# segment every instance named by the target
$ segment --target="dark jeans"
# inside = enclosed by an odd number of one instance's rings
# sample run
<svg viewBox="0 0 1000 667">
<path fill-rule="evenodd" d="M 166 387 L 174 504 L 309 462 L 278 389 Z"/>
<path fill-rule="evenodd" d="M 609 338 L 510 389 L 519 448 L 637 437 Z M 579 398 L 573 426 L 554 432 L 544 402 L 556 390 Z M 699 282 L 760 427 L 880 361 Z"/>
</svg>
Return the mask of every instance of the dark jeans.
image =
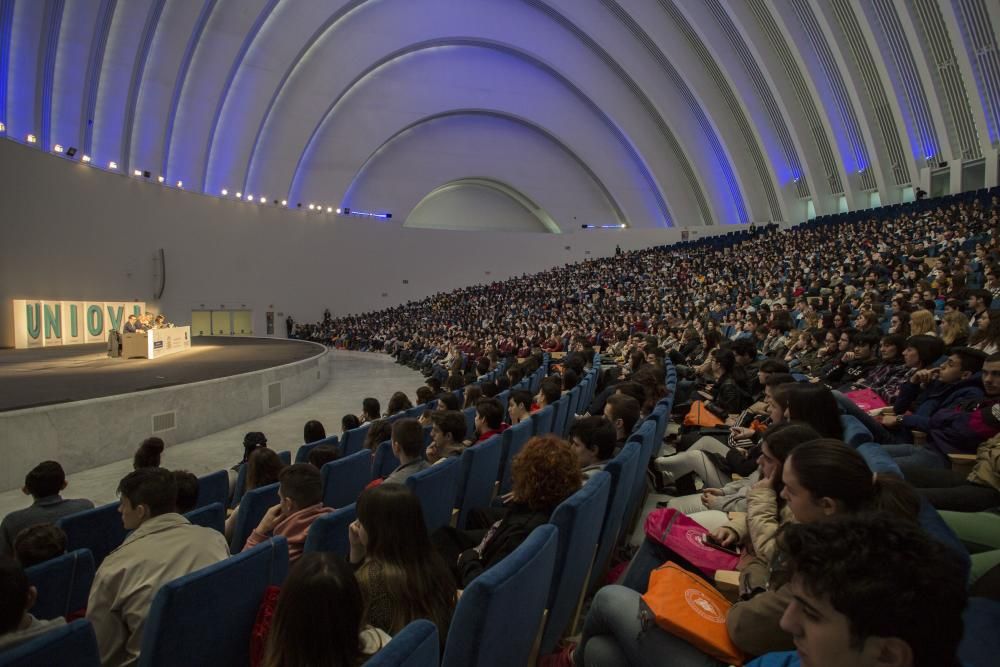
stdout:
<svg viewBox="0 0 1000 667">
<path fill-rule="evenodd" d="M 936 509 L 963 512 L 975 512 L 989 510 L 1000 506 L 1000 491 L 988 486 L 975 484 L 966 480 L 966 476 L 949 469 L 913 468 L 908 470 L 906 478 Z"/>
</svg>

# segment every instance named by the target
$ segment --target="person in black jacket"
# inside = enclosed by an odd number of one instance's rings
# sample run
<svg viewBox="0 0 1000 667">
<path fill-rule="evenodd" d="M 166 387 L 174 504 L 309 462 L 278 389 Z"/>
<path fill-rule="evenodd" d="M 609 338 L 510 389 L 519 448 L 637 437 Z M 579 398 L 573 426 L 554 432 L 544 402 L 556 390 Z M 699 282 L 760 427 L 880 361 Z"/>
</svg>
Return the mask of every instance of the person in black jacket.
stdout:
<svg viewBox="0 0 1000 667">
<path fill-rule="evenodd" d="M 548 522 L 554 509 L 567 498 L 581 488 L 583 478 L 576 455 L 568 442 L 553 435 L 534 436 L 514 459 L 512 470 L 512 492 L 504 497 L 506 505 L 502 508 L 486 508 L 474 510 L 470 515 L 468 530 L 458 530 L 447 526 L 436 531 L 432 538 L 433 543 L 452 568 L 459 587 L 464 589 L 478 576 L 515 550 L 535 528 Z"/>
<path fill-rule="evenodd" d="M 751 404 L 751 397 L 749 393 L 747 379 L 744 370 L 736 364 L 735 355 L 730 349 L 716 349 L 711 353 L 713 375 L 719 379 L 711 387 L 710 398 L 711 404 L 721 412 L 728 414 L 739 414 Z"/>
</svg>

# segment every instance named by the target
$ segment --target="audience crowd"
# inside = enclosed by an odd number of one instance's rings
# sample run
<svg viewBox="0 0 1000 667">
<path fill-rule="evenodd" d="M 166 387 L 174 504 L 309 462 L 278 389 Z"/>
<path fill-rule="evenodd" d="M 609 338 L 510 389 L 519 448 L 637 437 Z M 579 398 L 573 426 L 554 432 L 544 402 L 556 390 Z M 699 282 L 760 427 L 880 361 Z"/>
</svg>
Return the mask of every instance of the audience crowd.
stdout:
<svg viewBox="0 0 1000 667">
<path fill-rule="evenodd" d="M 342 416 L 342 430 L 365 429 L 363 449 L 375 454 L 386 441 L 399 466 L 361 492 L 348 533 L 349 558 L 305 548 L 311 526 L 337 509 L 324 505 L 323 467 L 343 456 L 318 419 L 303 426 L 307 455 L 289 466 L 258 431 L 245 434 L 241 460 L 229 472 L 228 517 L 222 532 L 192 524 L 185 516 L 197 506 L 199 482 L 190 472 L 162 468 L 163 440 L 144 440 L 118 490 L 125 540 L 99 564 L 83 615 L 93 623 L 103 665 L 137 665 L 148 609 L 162 585 L 282 535 L 287 542 L 291 570 L 281 587 L 264 595 L 254 628 L 250 663 L 272 667 L 363 664 L 414 619 L 430 619 L 444 648 L 462 590 L 508 556 L 613 459 L 662 400 L 672 407 L 675 425 L 647 463 L 649 483 L 664 495 L 659 507 L 648 507 L 646 537 L 631 545 L 632 516 L 623 534 L 605 581 L 587 604 L 580 637 L 541 659 L 546 665 L 723 665 L 735 662 L 661 613 L 670 563 L 702 578 L 708 571 L 647 527 L 662 517 L 684 516 L 705 543 L 731 555 L 738 583 L 725 612 L 725 644 L 754 665 L 956 665 L 967 597 L 1000 598 L 1000 308 L 1000 202 L 994 197 L 899 209 L 893 218 L 855 216 L 851 222 L 759 230 L 727 239 L 628 252 L 491 284 L 462 288 L 399 307 L 290 327 L 290 334 L 341 348 L 385 353 L 423 372 L 427 382 L 413 393 L 358 400 L 361 414 Z M 592 401 L 569 418 L 565 435 L 537 433 L 512 460 L 510 491 L 471 513 L 462 529 L 446 526 L 428 534 L 423 508 L 406 481 L 523 422 L 573 390 L 585 376 L 596 379 Z M 66 621 L 33 617 L 32 568 L 67 551 L 67 537 L 58 520 L 94 506 L 90 501 L 63 499 L 67 479 L 59 463 L 45 460 L 26 476 L 24 490 L 33 504 L 6 516 L 0 527 L 0 651 L 30 640 Z M 247 491 L 275 486 L 278 502 L 244 532 Z M 962 541 L 944 539 L 928 526 L 943 521 Z M 710 598 L 725 587 L 710 577 L 698 580 Z M 534 393 L 523 382 L 540 371 L 545 376 Z"/>
</svg>

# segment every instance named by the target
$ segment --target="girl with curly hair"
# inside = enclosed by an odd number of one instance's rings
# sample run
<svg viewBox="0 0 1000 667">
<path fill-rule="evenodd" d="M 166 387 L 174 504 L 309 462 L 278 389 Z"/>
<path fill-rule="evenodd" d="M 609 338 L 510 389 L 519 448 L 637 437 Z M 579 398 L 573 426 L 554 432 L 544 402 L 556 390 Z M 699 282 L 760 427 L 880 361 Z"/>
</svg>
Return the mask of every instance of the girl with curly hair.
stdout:
<svg viewBox="0 0 1000 667">
<path fill-rule="evenodd" d="M 507 506 L 500 510 L 488 508 L 473 511 L 470 516 L 469 529 L 459 530 L 449 527 L 440 528 L 432 537 L 432 542 L 452 568 L 459 588 L 464 588 L 474 579 L 513 551 L 529 536 L 533 529 L 548 522 L 553 511 L 557 506 L 580 488 L 583 480 L 576 455 L 570 443 L 554 435 L 532 437 L 512 462 L 512 491 L 507 500 Z"/>
</svg>

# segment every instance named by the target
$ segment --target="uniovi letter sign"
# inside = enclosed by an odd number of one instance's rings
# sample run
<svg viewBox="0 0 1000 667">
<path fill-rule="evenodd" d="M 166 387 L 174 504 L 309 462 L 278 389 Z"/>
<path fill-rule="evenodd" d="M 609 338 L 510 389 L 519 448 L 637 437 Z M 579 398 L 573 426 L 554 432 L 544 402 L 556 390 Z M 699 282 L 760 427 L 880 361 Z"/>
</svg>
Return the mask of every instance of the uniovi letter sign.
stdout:
<svg viewBox="0 0 1000 667">
<path fill-rule="evenodd" d="M 102 342 L 106 342 L 109 332 L 113 330 L 120 331 L 129 314 L 141 315 L 145 310 L 145 302 L 100 302 L 13 300 L 16 348 L 28 348 Z"/>
</svg>

